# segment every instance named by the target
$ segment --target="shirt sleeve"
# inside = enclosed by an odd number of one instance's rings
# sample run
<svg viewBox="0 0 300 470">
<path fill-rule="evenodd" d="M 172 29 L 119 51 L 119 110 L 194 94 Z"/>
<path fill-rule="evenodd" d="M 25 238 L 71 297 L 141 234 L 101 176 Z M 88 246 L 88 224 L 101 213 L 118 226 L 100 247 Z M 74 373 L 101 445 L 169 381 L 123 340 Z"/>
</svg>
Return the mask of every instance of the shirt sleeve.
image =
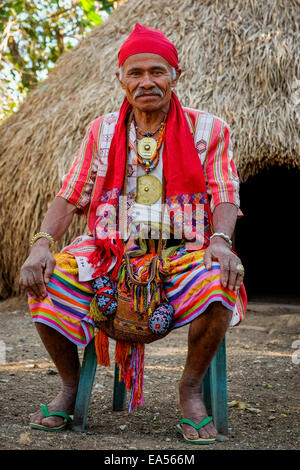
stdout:
<svg viewBox="0 0 300 470">
<path fill-rule="evenodd" d="M 204 170 L 207 186 L 207 190 L 210 200 L 210 205 L 212 213 L 217 204 L 226 202 L 234 204 L 239 208 L 240 203 L 239 192 L 239 179 L 235 163 L 233 158 L 232 145 L 229 130 L 225 123 L 219 119 L 215 119 L 213 124 L 210 142 L 208 147 L 206 160 L 204 163 Z"/>
<path fill-rule="evenodd" d="M 81 215 L 87 212 L 91 200 L 91 196 L 97 173 L 98 170 L 99 158 L 92 132 L 92 122 L 87 126 L 87 130 L 77 155 L 75 158 L 69 171 L 63 180 L 62 186 L 57 196 L 65 199 L 69 202 L 77 207 L 76 212 Z"/>
</svg>

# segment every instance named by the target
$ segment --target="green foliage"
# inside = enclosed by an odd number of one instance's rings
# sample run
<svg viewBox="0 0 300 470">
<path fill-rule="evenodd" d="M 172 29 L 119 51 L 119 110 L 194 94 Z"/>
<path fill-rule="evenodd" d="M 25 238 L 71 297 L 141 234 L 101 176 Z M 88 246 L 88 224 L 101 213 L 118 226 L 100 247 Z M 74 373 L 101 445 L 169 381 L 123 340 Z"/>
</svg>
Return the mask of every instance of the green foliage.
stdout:
<svg viewBox="0 0 300 470">
<path fill-rule="evenodd" d="M 79 42 L 86 33 L 96 26 L 102 23 L 102 16 L 103 12 L 110 14 L 116 1 L 110 0 L 97 1 L 89 0 L 0 0 L 0 120 L 16 109 L 30 88 L 40 80 L 45 78 L 63 52 L 67 51 Z"/>
</svg>

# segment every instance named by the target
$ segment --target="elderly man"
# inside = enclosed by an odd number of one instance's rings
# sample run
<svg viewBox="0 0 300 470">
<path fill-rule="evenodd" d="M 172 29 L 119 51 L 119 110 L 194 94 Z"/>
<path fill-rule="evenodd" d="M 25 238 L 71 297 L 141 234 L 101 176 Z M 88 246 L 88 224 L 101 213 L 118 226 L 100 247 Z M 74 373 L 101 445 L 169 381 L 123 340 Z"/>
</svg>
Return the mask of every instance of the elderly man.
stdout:
<svg viewBox="0 0 300 470">
<path fill-rule="evenodd" d="M 182 107 L 173 91 L 181 74 L 176 48 L 162 33 L 137 24 L 134 30 L 120 49 L 118 79 L 126 97 L 119 112 L 104 115 L 90 123 L 78 154 L 57 196 L 50 207 L 41 226 L 41 231 L 33 237 L 31 252 L 21 270 L 20 286 L 29 293 L 29 306 L 39 334 L 62 379 L 62 390 L 50 403 L 32 416 L 31 427 L 47 430 L 59 430 L 64 429 L 74 408 L 80 369 L 77 346 L 86 346 L 95 334 L 95 325 L 88 313 L 94 293 L 92 280 L 106 273 L 115 277 L 124 251 L 124 245 L 117 232 L 109 232 L 110 207 L 117 207 L 122 189 L 126 180 L 128 230 L 124 242 L 126 251 L 133 238 L 137 244 L 150 207 L 152 220 L 159 222 L 164 201 L 171 209 L 174 204 L 183 208 L 196 202 L 202 208 L 199 238 L 194 245 L 185 234 L 179 239 L 174 233 L 176 217 L 171 218 L 171 234 L 164 247 L 169 250 L 169 270 L 163 284 L 170 304 L 174 307 L 173 329 L 189 323 L 188 350 L 185 367 L 179 386 L 180 406 L 183 418 L 177 428 L 186 441 L 197 444 L 214 442 L 217 433 L 212 421 L 208 418 L 201 394 L 203 377 L 229 326 L 238 324 L 244 317 L 246 304 L 241 261 L 231 249 L 231 240 L 239 208 L 239 183 L 232 155 L 228 128 L 222 120 L 207 113 Z M 52 243 L 62 237 L 68 228 L 75 213 L 87 216 L 91 235 L 80 236 L 59 254 L 53 256 L 50 250 Z M 162 201 L 162 182 L 165 178 L 166 200 Z M 140 144 L 145 137 L 153 139 L 144 148 Z M 129 125 L 129 141 L 126 140 L 126 129 Z M 197 225 L 197 214 L 192 225 Z"/>
</svg>

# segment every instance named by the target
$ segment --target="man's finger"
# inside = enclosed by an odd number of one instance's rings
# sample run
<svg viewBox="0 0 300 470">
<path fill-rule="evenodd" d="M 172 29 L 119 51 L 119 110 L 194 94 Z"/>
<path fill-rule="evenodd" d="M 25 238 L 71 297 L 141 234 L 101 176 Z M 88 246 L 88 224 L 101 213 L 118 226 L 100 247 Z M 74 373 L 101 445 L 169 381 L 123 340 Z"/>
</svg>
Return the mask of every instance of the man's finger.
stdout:
<svg viewBox="0 0 300 470">
<path fill-rule="evenodd" d="M 228 258 L 225 258 L 225 260 L 219 260 L 221 268 L 221 282 L 224 288 L 228 286 L 228 282 L 230 269 L 229 262 Z"/>
<path fill-rule="evenodd" d="M 41 298 L 40 297 L 40 295 L 38 287 L 36 285 L 35 278 L 33 272 L 30 272 L 28 276 L 30 277 L 29 281 L 29 287 L 30 289 L 33 293 L 33 297 L 37 299 Z"/>
<path fill-rule="evenodd" d="M 235 290 L 237 291 L 241 286 L 244 276 L 244 272 L 239 270 L 238 269 L 238 274 L 237 274 L 235 287 L 234 291 Z"/>
<path fill-rule="evenodd" d="M 27 272 L 25 277 L 23 281 L 22 282 L 23 289 L 32 297 L 36 299 L 40 298 L 39 297 L 38 292 L 35 287 L 35 282 L 33 274 L 29 271 L 30 272 Z"/>
<path fill-rule="evenodd" d="M 203 261 L 206 269 L 209 270 L 211 269 L 212 265 L 212 255 L 209 249 L 210 248 L 207 248 L 204 254 Z"/>
<path fill-rule="evenodd" d="M 33 272 L 33 276 L 35 281 L 34 287 L 36 292 L 38 293 L 38 297 L 41 298 L 45 298 L 46 296 L 46 290 L 43 278 L 42 269 L 41 267 L 39 273 Z"/>
<path fill-rule="evenodd" d="M 26 281 L 21 280 L 23 281 L 20 284 L 21 287 L 23 291 L 31 296 L 31 297 L 36 298 L 36 294 L 35 293 L 31 288 L 31 287 L 26 285 Z"/>
<path fill-rule="evenodd" d="M 44 272 L 44 281 L 46 285 L 50 280 L 53 274 L 54 269 L 56 264 L 55 261 L 56 260 L 48 260 L 46 264 L 46 266 Z"/>
<path fill-rule="evenodd" d="M 235 287 L 237 284 L 237 277 L 239 273 L 239 272 L 236 268 L 237 265 L 236 260 L 231 260 L 230 265 L 230 269 L 228 282 L 228 286 L 230 290 L 236 290 Z"/>
<path fill-rule="evenodd" d="M 46 290 L 45 285 L 43 281 L 40 281 L 36 283 L 36 288 L 38 289 L 39 297 L 41 298 L 45 298 L 47 293 L 46 294 Z"/>
</svg>

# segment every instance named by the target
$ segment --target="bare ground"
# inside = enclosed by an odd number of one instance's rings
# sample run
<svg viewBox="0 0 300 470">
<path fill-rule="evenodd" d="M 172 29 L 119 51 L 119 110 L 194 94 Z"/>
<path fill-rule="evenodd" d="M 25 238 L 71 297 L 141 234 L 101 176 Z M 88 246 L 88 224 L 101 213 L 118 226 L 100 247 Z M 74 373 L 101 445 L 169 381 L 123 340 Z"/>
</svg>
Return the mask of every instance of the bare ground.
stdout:
<svg viewBox="0 0 300 470">
<path fill-rule="evenodd" d="M 177 386 L 184 366 L 187 344 L 187 327 L 182 328 L 173 332 L 166 338 L 146 346 L 144 390 L 144 405 L 131 412 L 112 412 L 113 364 L 109 369 L 98 366 L 90 406 L 86 432 L 80 434 L 70 430 L 57 434 L 30 430 L 28 426 L 29 414 L 35 412 L 41 403 L 47 403 L 55 396 L 60 386 L 59 378 L 32 324 L 25 300 L 21 297 L 0 302 L 2 360 L 0 364 L 0 449 L 11 450 L 65 450 L 69 449 L 86 450 L 102 449 L 107 450 L 164 450 L 199 451 L 203 449 L 226 450 L 294 450 L 299 449 L 299 430 L 300 412 L 299 395 L 300 345 L 300 307 L 296 305 L 250 303 L 246 320 L 238 327 L 230 329 L 227 334 L 228 387 L 230 439 L 210 446 L 192 446 L 184 443 L 174 427 L 181 417 L 178 407 Z M 111 358 L 114 346 L 111 340 Z"/>
</svg>

